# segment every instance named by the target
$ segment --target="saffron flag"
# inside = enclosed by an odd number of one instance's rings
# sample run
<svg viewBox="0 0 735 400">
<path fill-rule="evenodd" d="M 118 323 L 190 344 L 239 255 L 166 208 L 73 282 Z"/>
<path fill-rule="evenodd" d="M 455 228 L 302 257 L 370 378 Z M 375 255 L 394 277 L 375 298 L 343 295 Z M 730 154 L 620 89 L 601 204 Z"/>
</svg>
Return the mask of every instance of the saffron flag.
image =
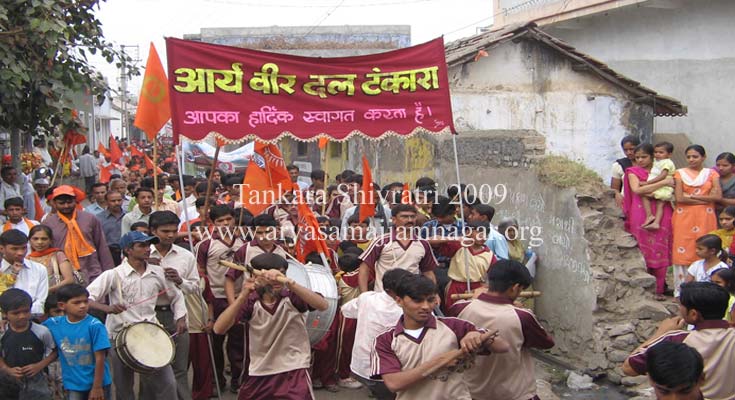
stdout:
<svg viewBox="0 0 735 400">
<path fill-rule="evenodd" d="M 35 213 L 34 218 L 38 221 L 42 221 L 44 216 L 45 216 L 45 211 L 41 203 L 38 193 L 34 192 L 34 207 Z"/>
<path fill-rule="evenodd" d="M 163 170 L 159 167 L 155 166 L 152 160 L 146 155 L 144 155 L 145 164 L 147 170 L 154 171 L 155 174 L 162 174 Z"/>
<path fill-rule="evenodd" d="M 99 182 L 102 183 L 108 183 L 111 179 L 111 169 L 113 168 L 113 164 L 111 164 L 107 166 L 103 166 L 100 168 L 99 177 Z"/>
<path fill-rule="evenodd" d="M 241 202 L 245 208 L 255 215 L 259 214 L 280 198 L 284 191 L 292 190 L 294 186 L 285 167 L 285 162 L 280 151 L 276 145 L 256 141 L 253 153 L 249 161 L 244 179 Z"/>
<path fill-rule="evenodd" d="M 123 155 L 121 150 L 117 142 L 114 137 L 110 136 L 109 142 L 110 152 L 109 150 L 111 162 L 116 163 L 120 163 L 120 161 Z"/>
<path fill-rule="evenodd" d="M 409 185 L 408 183 L 404 183 L 404 184 L 401 197 L 401 204 L 411 204 L 411 195 Z"/>
<path fill-rule="evenodd" d="M 327 147 L 328 143 L 328 139 L 323 137 L 318 139 L 318 146 L 320 150 L 324 150 Z"/>
<path fill-rule="evenodd" d="M 135 119 L 134 125 L 144 131 L 151 142 L 155 140 L 156 136 L 165 124 L 170 118 L 170 110 L 168 86 L 168 81 L 159 57 L 157 51 L 151 41 L 148 59 L 146 65 L 146 69 Z"/>
<path fill-rule="evenodd" d="M 137 156 L 141 158 L 145 158 L 145 154 L 138 148 L 134 145 L 130 144 L 132 145 L 128 146 L 128 150 L 130 153 L 131 157 L 133 156 Z"/>
<path fill-rule="evenodd" d="M 328 258 L 330 253 L 326 244 L 326 240 L 321 231 L 317 220 L 313 212 L 308 206 L 301 192 L 297 192 L 298 212 L 299 217 L 298 224 L 298 234 L 295 247 L 296 253 L 296 257 L 300 262 L 305 263 L 307 255 L 313 252 L 319 253 Z"/>
<path fill-rule="evenodd" d="M 361 192 L 361 197 L 359 207 L 359 221 L 361 222 L 370 217 L 374 217 L 376 212 L 375 193 L 373 185 L 372 175 L 367 157 L 364 154 L 362 158 L 363 170 L 363 178 Z"/>
<path fill-rule="evenodd" d="M 104 156 L 105 157 L 110 157 L 110 153 L 101 142 L 98 145 L 98 152 Z"/>
</svg>

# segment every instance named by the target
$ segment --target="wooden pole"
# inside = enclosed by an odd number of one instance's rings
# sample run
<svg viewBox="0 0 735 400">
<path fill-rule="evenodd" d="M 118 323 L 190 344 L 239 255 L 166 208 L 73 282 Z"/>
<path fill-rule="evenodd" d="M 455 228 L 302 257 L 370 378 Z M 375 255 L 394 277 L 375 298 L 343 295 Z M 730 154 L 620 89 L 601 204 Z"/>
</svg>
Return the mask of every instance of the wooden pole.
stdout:
<svg viewBox="0 0 735 400">
<path fill-rule="evenodd" d="M 218 140 L 217 142 L 212 167 L 210 170 L 210 174 L 208 178 L 207 184 L 207 188 L 204 207 L 204 212 L 207 213 L 209 212 L 209 207 L 210 199 L 212 191 L 212 184 L 213 180 L 214 172 L 216 168 L 219 154 L 221 147 Z"/>
<path fill-rule="evenodd" d="M 158 211 L 160 201 L 158 193 L 158 175 L 157 171 L 158 161 L 158 150 L 157 152 L 158 145 L 157 140 L 154 139 L 153 144 L 153 167 L 154 189 L 154 210 Z"/>
<path fill-rule="evenodd" d="M 542 296 L 542 292 L 538 291 L 523 291 L 519 293 L 519 297 L 524 298 L 533 298 Z M 456 293 L 451 295 L 451 299 L 455 300 L 470 299 L 474 298 L 474 293 L 460 293 L 458 294 Z"/>
<path fill-rule="evenodd" d="M 65 140 L 62 149 L 62 151 L 59 156 L 59 158 L 57 161 L 57 165 L 50 183 L 50 188 L 54 185 L 57 175 L 58 174 L 60 169 L 63 169 L 63 165 L 62 162 L 66 157 L 67 146 L 67 142 Z M 63 176 L 63 171 L 62 174 Z"/>
<path fill-rule="evenodd" d="M 329 150 L 329 144 L 328 140 L 324 150 L 324 170 L 325 174 L 323 191 L 322 206 L 321 215 L 325 217 L 327 203 L 329 200 L 327 197 L 327 187 L 329 186 L 328 181 L 329 174 L 328 172 Z"/>
</svg>

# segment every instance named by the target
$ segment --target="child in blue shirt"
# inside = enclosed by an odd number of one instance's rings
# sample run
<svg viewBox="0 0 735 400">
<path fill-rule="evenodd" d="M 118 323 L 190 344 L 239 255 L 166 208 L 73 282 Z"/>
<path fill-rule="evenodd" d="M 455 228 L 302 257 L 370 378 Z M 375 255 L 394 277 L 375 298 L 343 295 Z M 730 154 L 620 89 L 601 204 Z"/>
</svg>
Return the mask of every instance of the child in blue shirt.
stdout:
<svg viewBox="0 0 735 400">
<path fill-rule="evenodd" d="M 88 292 L 84 287 L 78 284 L 68 284 L 57 289 L 56 294 L 58 306 L 66 315 L 50 318 L 43 323 L 51 332 L 59 351 L 64 388 L 68 391 L 68 400 L 93 400 L 112 399 L 111 386 L 112 382 L 109 365 L 106 359 L 106 352 L 111 347 L 105 325 L 95 318 L 88 314 Z"/>
</svg>

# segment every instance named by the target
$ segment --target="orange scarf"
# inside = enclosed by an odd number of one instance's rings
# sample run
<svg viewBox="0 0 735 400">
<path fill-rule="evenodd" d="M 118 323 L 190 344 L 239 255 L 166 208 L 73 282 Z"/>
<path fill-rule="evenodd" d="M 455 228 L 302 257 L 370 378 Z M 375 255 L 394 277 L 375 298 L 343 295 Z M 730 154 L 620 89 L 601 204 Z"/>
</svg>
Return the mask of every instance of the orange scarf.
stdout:
<svg viewBox="0 0 735 400">
<path fill-rule="evenodd" d="M 50 254 L 60 251 L 60 249 L 58 248 L 50 247 L 46 249 L 41 251 L 33 251 L 29 253 L 27 257 L 37 258 L 44 257 Z"/>
<path fill-rule="evenodd" d="M 34 199 L 35 219 L 40 222 L 43 218 L 45 214 L 45 212 L 41 204 L 40 198 L 38 194 L 34 192 Z"/>
<path fill-rule="evenodd" d="M 10 220 L 7 220 L 4 225 L 3 228 L 3 232 L 5 232 L 11 229 L 13 229 L 12 226 L 13 225 Z M 29 230 L 34 226 L 29 219 L 25 218 L 23 218 L 23 220 L 26 224 Z"/>
<path fill-rule="evenodd" d="M 71 262 L 75 270 L 80 270 L 79 257 L 87 256 L 95 252 L 95 248 L 93 247 L 86 241 L 76 220 L 77 214 L 75 210 L 70 220 L 61 213 L 57 213 L 57 215 L 61 221 L 65 223 L 67 227 L 67 233 L 64 248 L 64 252 L 65 254 Z"/>
</svg>

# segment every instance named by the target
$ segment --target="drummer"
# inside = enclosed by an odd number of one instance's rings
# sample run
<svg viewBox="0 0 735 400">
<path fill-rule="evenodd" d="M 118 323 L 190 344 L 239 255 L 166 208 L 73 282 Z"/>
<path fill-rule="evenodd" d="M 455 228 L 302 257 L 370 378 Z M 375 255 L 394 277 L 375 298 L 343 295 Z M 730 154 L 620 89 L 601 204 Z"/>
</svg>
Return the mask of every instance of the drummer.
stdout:
<svg viewBox="0 0 735 400">
<path fill-rule="evenodd" d="M 176 334 L 186 333 L 186 308 L 181 291 L 170 281 L 166 279 L 166 274 L 161 267 L 147 263 L 150 253 L 151 244 L 159 244 L 158 237 L 146 235 L 136 231 L 132 231 L 122 236 L 120 243 L 122 252 L 127 258 L 118 266 L 113 269 L 105 271 L 87 287 L 90 295 L 90 307 L 107 313 L 106 327 L 113 342 L 118 333 L 127 326 L 142 322 L 158 323 L 155 309 L 157 298 L 161 295 L 170 302 L 176 327 Z M 176 393 L 176 381 L 170 364 L 150 374 L 140 374 L 140 393 L 137 398 L 141 400 L 171 400 L 171 393 Z M 110 361 L 117 400 L 132 400 L 136 398 L 134 391 L 134 370 L 122 363 L 116 351 L 110 351 Z M 100 303 L 100 301 L 109 295 L 109 304 Z M 150 343 L 151 350 L 155 350 L 156 343 Z"/>
<path fill-rule="evenodd" d="M 222 334 L 226 332 L 238 321 L 248 321 L 249 351 L 250 362 L 249 375 L 244 378 L 238 396 L 238 400 L 276 398 L 284 400 L 297 400 L 312 399 L 309 371 L 310 361 L 310 345 L 303 313 L 314 309 L 322 311 L 328 309 L 328 302 L 319 294 L 289 279 L 285 286 L 277 278 L 282 277 L 288 266 L 286 259 L 273 253 L 265 253 L 254 257 L 250 263 L 254 269 L 263 271 L 263 276 L 246 280 L 238 297 L 217 319 L 214 326 L 215 333 Z"/>
</svg>

